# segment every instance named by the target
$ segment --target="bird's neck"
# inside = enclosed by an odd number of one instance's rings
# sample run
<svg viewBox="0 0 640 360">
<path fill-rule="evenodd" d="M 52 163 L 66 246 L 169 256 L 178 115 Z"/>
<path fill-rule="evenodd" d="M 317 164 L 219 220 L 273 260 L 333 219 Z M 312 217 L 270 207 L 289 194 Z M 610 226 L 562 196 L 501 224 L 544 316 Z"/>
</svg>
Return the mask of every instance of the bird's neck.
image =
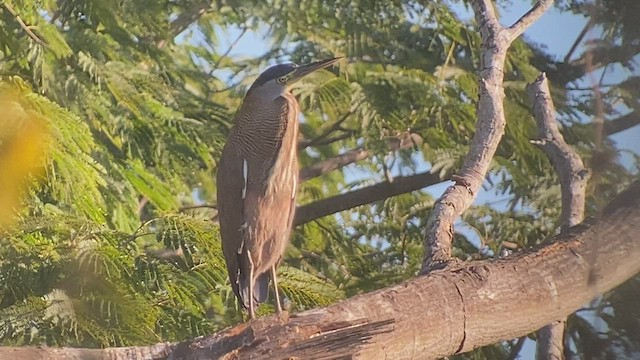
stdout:
<svg viewBox="0 0 640 360">
<path fill-rule="evenodd" d="M 298 134 L 298 103 L 294 96 L 287 91 L 275 99 L 270 100 L 263 98 L 250 98 L 245 100 L 237 115 L 233 137 L 239 138 L 237 143 L 242 146 L 241 152 L 251 154 L 266 152 L 271 153 L 281 147 L 288 148 L 292 142 L 295 150 Z"/>
</svg>

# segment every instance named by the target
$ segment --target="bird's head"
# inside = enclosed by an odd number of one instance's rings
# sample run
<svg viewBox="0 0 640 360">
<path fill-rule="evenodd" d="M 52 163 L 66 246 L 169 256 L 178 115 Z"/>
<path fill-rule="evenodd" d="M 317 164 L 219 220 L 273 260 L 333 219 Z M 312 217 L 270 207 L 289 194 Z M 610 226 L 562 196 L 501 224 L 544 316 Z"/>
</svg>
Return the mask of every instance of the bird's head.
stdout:
<svg viewBox="0 0 640 360">
<path fill-rule="evenodd" d="M 309 64 L 299 65 L 292 63 L 279 64 L 272 66 L 259 75 L 250 88 L 247 94 L 258 95 L 268 97 L 273 99 L 282 95 L 287 91 L 287 86 L 292 84 L 312 73 L 316 71 L 330 66 L 339 61 L 342 57 L 337 57 L 314 62 Z"/>
</svg>

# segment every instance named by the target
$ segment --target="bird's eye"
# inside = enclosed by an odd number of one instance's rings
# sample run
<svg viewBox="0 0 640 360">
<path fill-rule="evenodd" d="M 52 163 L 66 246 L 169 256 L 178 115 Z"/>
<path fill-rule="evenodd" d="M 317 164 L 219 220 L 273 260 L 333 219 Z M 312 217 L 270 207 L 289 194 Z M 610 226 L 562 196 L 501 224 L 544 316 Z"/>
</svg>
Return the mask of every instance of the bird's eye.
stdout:
<svg viewBox="0 0 640 360">
<path fill-rule="evenodd" d="M 280 83 L 283 84 L 287 81 L 287 78 L 284 76 L 280 77 L 276 80 Z"/>
</svg>

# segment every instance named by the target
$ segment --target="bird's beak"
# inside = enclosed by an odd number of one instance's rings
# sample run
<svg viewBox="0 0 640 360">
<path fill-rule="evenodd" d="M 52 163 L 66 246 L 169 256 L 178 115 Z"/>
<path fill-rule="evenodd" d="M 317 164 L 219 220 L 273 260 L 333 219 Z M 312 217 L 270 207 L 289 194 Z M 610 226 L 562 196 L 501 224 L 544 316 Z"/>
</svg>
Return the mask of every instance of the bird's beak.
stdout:
<svg viewBox="0 0 640 360">
<path fill-rule="evenodd" d="M 320 69 L 328 67 L 338 62 L 342 57 L 333 58 L 322 60 L 308 64 L 300 65 L 297 67 L 289 79 L 287 83 L 293 83 Z"/>
</svg>

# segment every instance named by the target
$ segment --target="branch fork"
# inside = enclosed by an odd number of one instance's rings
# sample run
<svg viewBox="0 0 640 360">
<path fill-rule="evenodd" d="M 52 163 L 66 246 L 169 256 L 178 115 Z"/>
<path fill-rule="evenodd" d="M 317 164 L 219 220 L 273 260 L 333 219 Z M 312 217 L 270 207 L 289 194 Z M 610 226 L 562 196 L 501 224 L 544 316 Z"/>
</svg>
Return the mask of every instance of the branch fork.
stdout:
<svg viewBox="0 0 640 360">
<path fill-rule="evenodd" d="M 476 0 L 473 4 L 476 21 L 480 26 L 482 41 L 480 61 L 478 115 L 476 131 L 460 172 L 453 179 L 456 183 L 448 188 L 435 205 L 427 222 L 424 243 L 425 254 L 423 260 L 421 275 L 444 266 L 451 261 L 451 249 L 453 237 L 453 223 L 473 202 L 487 174 L 492 160 L 504 132 L 506 124 L 503 101 L 504 95 L 503 83 L 504 77 L 504 65 L 507 51 L 512 42 L 519 36 L 552 5 L 553 0 L 539 0 L 537 4 L 510 27 L 503 27 L 499 22 L 494 9 L 493 4 L 490 0 Z"/>
</svg>

